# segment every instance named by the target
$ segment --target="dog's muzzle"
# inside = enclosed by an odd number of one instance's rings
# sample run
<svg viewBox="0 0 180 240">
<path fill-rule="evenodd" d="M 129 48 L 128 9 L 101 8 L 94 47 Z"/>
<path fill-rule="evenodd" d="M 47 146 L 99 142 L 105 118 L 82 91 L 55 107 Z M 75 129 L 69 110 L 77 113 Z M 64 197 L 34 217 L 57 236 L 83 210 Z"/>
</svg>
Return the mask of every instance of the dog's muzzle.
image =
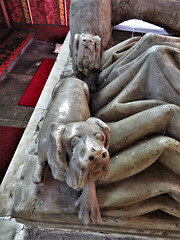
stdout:
<svg viewBox="0 0 180 240">
<path fill-rule="evenodd" d="M 71 159 L 69 163 L 69 167 L 66 172 L 66 181 L 69 186 L 77 190 L 79 190 L 83 188 L 88 181 L 96 181 L 99 179 L 104 179 L 108 177 L 109 169 L 109 153 L 105 147 L 100 145 L 97 141 L 89 141 L 88 144 L 86 140 L 86 143 L 82 142 L 78 143 L 76 147 L 73 150 L 72 158 Z"/>
</svg>

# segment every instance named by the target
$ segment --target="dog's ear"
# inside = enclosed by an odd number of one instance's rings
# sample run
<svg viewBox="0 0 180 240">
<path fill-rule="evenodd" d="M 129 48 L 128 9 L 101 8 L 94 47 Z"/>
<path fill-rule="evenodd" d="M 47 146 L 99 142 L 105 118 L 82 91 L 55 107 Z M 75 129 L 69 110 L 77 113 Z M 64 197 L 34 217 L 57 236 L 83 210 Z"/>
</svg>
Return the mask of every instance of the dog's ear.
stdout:
<svg viewBox="0 0 180 240">
<path fill-rule="evenodd" d="M 50 135 L 50 141 L 48 150 L 48 154 L 49 164 L 51 168 L 52 173 L 55 179 L 56 179 L 64 181 L 65 179 L 65 172 L 67 167 L 68 167 L 66 150 L 65 149 L 62 142 L 63 136 L 65 129 L 65 125 L 57 126 L 56 124 L 52 124 L 50 127 L 49 131 Z"/>
<path fill-rule="evenodd" d="M 106 139 L 105 146 L 108 151 L 110 140 L 110 129 L 108 125 L 101 120 L 97 118 L 93 117 L 90 118 L 86 121 L 92 123 L 93 123 L 99 126 L 103 131 L 106 136 Z"/>
</svg>

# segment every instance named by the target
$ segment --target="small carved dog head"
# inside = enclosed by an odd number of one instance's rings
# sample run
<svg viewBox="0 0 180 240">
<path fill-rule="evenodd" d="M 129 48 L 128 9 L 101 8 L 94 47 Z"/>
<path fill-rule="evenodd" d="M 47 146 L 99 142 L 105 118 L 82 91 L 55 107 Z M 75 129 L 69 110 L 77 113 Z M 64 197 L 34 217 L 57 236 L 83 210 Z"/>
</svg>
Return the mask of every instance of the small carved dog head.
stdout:
<svg viewBox="0 0 180 240">
<path fill-rule="evenodd" d="M 85 33 L 81 33 L 83 34 L 75 34 L 74 36 L 74 41 L 72 36 L 71 38 L 70 45 L 70 48 L 72 56 L 72 63 L 73 69 L 76 74 L 79 72 L 88 77 L 95 71 L 99 71 L 100 67 L 101 46 L 101 39 L 99 36 L 95 36 L 91 34 Z"/>
<path fill-rule="evenodd" d="M 52 131 L 51 134 L 52 138 L 55 140 L 52 148 L 51 155 L 52 160 L 50 164 L 51 169 L 53 175 L 55 179 L 65 180 L 69 186 L 77 190 L 82 189 L 89 179 L 90 180 L 95 181 L 100 178 L 105 178 L 108 176 L 109 168 L 109 154 L 108 150 L 110 138 L 110 130 L 108 126 L 98 118 L 89 118 L 86 122 L 81 122 L 71 123 L 58 130 Z"/>
</svg>

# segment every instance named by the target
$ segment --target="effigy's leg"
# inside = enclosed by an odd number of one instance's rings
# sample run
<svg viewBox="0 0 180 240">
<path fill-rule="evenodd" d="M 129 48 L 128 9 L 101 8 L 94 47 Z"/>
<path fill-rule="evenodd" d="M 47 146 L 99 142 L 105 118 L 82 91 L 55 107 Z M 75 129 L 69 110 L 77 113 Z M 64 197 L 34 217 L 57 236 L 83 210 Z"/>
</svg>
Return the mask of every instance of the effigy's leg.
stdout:
<svg viewBox="0 0 180 240">
<path fill-rule="evenodd" d="M 180 142 L 172 138 L 161 135 L 155 135 L 157 136 L 152 136 L 144 139 L 125 149 L 119 152 L 111 157 L 110 162 L 109 177 L 105 180 L 98 182 L 98 185 L 106 185 L 111 183 L 115 183 L 121 180 L 132 176 L 142 171 L 152 165 L 155 161 L 159 161 L 168 168 L 180 177 L 180 168 L 178 168 L 180 161 Z M 172 155 L 168 155 L 169 152 Z"/>
<path fill-rule="evenodd" d="M 140 173 L 133 176 L 120 181 L 114 184 L 107 185 L 103 186 L 98 186 L 97 191 L 99 202 L 101 207 L 106 207 L 104 208 L 113 207 L 119 207 L 137 203 L 147 199 L 167 193 L 172 195 L 175 194 L 180 196 L 180 180 L 177 175 L 173 173 L 168 169 L 157 163 L 150 167 Z"/>
</svg>

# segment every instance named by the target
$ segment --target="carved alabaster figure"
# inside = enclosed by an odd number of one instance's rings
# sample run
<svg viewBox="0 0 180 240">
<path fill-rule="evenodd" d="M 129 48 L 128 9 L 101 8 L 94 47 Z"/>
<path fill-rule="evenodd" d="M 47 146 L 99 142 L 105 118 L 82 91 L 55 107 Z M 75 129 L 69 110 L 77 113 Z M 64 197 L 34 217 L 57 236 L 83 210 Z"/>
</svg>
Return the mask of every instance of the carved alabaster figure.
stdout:
<svg viewBox="0 0 180 240">
<path fill-rule="evenodd" d="M 153 34 L 147 34 L 143 37 L 132 38 L 105 51 L 108 46 L 111 35 L 111 3 L 114 10 L 123 1 L 102 1 L 94 0 L 82 1 L 72 0 L 70 25 L 71 37 L 70 47 L 73 60 L 74 74 L 83 79 L 89 78 L 90 84 L 95 72 L 95 79 L 96 93 L 91 94 L 90 110 L 88 106 L 86 85 L 76 78 L 63 79 L 55 88 L 53 98 L 39 136 L 38 145 L 39 161 L 33 178 L 36 183 L 41 182 L 45 160 L 49 163 L 54 178 L 66 181 L 71 188 L 78 189 L 83 189 L 82 194 L 75 204 L 79 207 L 79 217 L 85 225 L 90 222 L 94 223 L 100 221 L 99 205 L 103 216 L 121 217 L 129 217 L 142 215 L 159 209 L 179 218 L 180 216 L 180 135 L 180 91 L 179 87 L 180 65 L 180 38 L 166 37 Z M 109 177 L 104 181 L 98 179 L 107 176 L 109 159 L 108 146 L 111 157 L 110 162 Z M 111 139 L 109 144 L 109 127 L 111 131 Z M 97 197 L 95 187 L 95 180 L 97 184 Z M 93 115 L 95 119 L 90 117 L 90 111 Z"/>
<path fill-rule="evenodd" d="M 122 16 L 124 21 L 125 15 L 147 20 L 172 29 L 178 32 L 180 24 L 176 24 L 180 18 L 176 18 L 179 14 L 180 4 L 176 1 L 165 1 L 171 8 L 164 7 L 164 1 L 151 1 L 152 6 L 147 5 L 140 1 L 103 1 L 93 0 L 83 1 L 71 0 L 70 26 L 71 38 L 70 47 L 75 75 L 84 79 L 91 78 L 96 72 L 96 93 L 91 94 L 90 111 L 96 117 L 107 123 L 111 131 L 111 137 L 109 151 L 111 156 L 110 163 L 109 177 L 105 182 L 99 181 L 97 191 L 100 206 L 103 216 L 121 217 L 130 217 L 139 216 L 159 209 L 179 218 L 180 214 L 180 101 L 180 38 L 169 37 L 153 34 L 147 34 L 142 37 L 135 37 L 125 41 L 105 51 L 110 41 L 111 29 L 110 23 L 117 24 Z M 101 52 L 99 69 L 90 67 L 95 65 L 94 59 L 98 59 L 99 52 Z M 165 13 L 160 22 L 158 15 L 164 9 Z M 152 15 L 144 11 L 145 9 L 149 12 L 155 10 Z M 114 13 L 122 12 L 127 9 L 123 15 Z M 106 9 L 100 8 L 106 3 Z M 101 41 L 101 51 L 98 50 Z M 130 14 L 136 9 L 134 15 Z M 107 25 L 103 24 L 107 21 Z"/>
<path fill-rule="evenodd" d="M 88 107 L 89 91 L 87 85 L 81 80 L 74 78 L 66 78 L 58 83 L 54 89 L 52 100 L 48 108 L 49 109 L 43 123 L 38 136 L 38 160 L 33 178 L 33 183 L 41 183 L 44 172 L 45 162 L 47 161 L 50 167 L 53 177 L 58 180 L 66 181 L 69 186 L 76 190 L 84 189 L 79 199 L 77 200 L 76 205 L 80 207 L 79 218 L 83 221 L 84 225 L 90 221 L 95 222 L 100 221 L 101 218 L 96 194 L 95 181 L 101 178 L 105 179 L 108 175 L 109 169 L 109 155 L 108 151 L 110 136 L 109 127 L 99 119 L 90 117 L 89 106 Z"/>
</svg>

